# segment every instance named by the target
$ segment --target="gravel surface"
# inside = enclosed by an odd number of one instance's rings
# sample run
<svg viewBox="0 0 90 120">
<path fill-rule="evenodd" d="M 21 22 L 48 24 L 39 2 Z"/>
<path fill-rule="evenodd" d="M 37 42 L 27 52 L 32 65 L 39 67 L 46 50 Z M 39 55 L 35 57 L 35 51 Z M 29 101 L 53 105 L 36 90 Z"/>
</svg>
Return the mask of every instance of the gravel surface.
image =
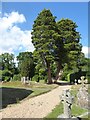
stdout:
<svg viewBox="0 0 90 120">
<path fill-rule="evenodd" d="M 69 89 L 72 87 L 69 85 L 65 85 L 67 86 L 60 86 L 47 93 L 41 95 L 36 97 L 31 98 L 21 102 L 22 103 L 12 105 L 7 107 L 8 108 L 2 109 L 2 111 L 0 113 L 0 118 L 42 118 L 44 117 L 54 109 L 56 105 L 58 105 L 60 101 L 60 99 L 59 95 L 61 95 L 63 90 L 65 89 Z"/>
</svg>

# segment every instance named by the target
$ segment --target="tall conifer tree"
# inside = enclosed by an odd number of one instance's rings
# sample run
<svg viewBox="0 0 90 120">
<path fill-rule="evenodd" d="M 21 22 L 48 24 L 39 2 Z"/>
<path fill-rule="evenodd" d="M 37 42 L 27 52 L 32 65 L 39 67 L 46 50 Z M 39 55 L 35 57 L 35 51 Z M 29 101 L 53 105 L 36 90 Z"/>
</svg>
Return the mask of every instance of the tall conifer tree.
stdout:
<svg viewBox="0 0 90 120">
<path fill-rule="evenodd" d="M 51 74 L 51 67 L 50 69 L 51 64 L 54 59 L 54 50 L 56 46 L 55 45 L 55 41 L 53 36 L 55 33 L 56 25 L 55 18 L 50 11 L 51 10 L 48 10 L 44 9 L 37 17 L 35 21 L 34 22 L 32 34 L 32 42 L 35 48 L 36 48 L 37 56 L 39 56 L 41 58 L 47 69 L 48 83 L 52 83 Z"/>
<path fill-rule="evenodd" d="M 58 49 L 57 54 L 58 58 L 58 62 L 57 60 L 58 64 L 57 73 L 59 73 L 62 68 L 62 64 L 65 63 L 69 64 L 68 65 L 68 67 L 72 67 L 74 64 L 75 63 L 77 67 L 77 65 L 79 60 L 79 56 L 81 53 L 82 45 L 78 42 L 80 42 L 80 35 L 76 28 L 78 27 L 72 20 L 66 19 L 61 19 L 61 20 L 57 22 L 58 30 L 59 36 L 60 34 L 60 40 L 59 38 L 57 43 L 61 42 L 62 40 L 63 44 L 61 47 L 59 44 L 57 44 L 57 45 Z"/>
</svg>

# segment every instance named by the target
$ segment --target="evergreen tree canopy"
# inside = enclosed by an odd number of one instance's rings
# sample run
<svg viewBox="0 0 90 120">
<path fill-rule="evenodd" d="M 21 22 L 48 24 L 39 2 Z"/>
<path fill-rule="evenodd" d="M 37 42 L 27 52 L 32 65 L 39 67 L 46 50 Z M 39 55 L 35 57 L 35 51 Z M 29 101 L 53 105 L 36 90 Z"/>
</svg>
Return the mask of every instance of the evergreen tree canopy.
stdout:
<svg viewBox="0 0 90 120">
<path fill-rule="evenodd" d="M 79 31 L 78 33 L 76 28 L 79 27 L 75 24 L 77 23 L 75 23 L 71 20 L 67 19 L 61 19 L 61 20 L 57 22 L 58 27 L 59 31 L 59 33 L 63 41 L 64 47 L 64 54 L 62 55 L 65 55 L 64 59 L 66 64 L 67 62 L 68 64 L 74 62 L 72 61 L 76 61 L 77 63 L 78 58 L 81 53 L 82 46 L 79 42 L 80 40 L 80 36 Z"/>
<path fill-rule="evenodd" d="M 35 48 L 36 48 L 37 56 L 39 56 L 43 59 L 42 60 L 47 67 L 48 75 L 48 83 L 49 83 L 53 82 L 51 80 L 51 78 L 50 64 L 54 59 L 54 50 L 56 47 L 54 37 L 53 37 L 55 33 L 56 28 L 57 30 L 56 26 L 55 17 L 53 17 L 52 12 L 51 14 L 50 10 L 48 10 L 44 9 L 38 16 L 34 22 L 32 34 L 32 42 Z"/>
</svg>

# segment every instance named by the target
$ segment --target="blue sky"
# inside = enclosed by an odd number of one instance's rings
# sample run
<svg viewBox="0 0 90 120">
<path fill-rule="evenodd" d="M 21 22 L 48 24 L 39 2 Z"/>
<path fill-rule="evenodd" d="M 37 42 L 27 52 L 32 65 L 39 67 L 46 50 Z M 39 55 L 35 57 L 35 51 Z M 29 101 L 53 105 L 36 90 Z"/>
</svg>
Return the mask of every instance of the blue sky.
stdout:
<svg viewBox="0 0 90 120">
<path fill-rule="evenodd" d="M 53 15 L 57 17 L 56 20 L 57 21 L 63 18 L 67 18 L 73 20 L 78 26 L 77 31 L 79 31 L 81 35 L 82 39 L 81 38 L 80 43 L 82 43 L 82 45 L 88 47 L 88 3 L 86 2 L 36 2 L 38 3 L 34 2 L 12 2 L 10 3 L 8 2 L 4 3 L 6 2 L 2 3 L 2 15 L 4 16 L 5 13 L 8 13 L 9 14 L 13 12 L 18 12 L 18 14 L 22 14 L 25 18 L 25 21 L 21 22 L 19 22 L 13 23 L 13 27 L 14 25 L 21 29 L 21 31 L 30 31 L 32 30 L 32 26 L 34 21 L 36 18 L 39 12 L 40 13 L 44 8 L 49 9 L 50 9 L 53 14 Z M 17 53 L 20 52 L 19 50 L 15 50 L 13 51 Z M 24 46 L 21 51 L 26 50 L 25 49 Z"/>
</svg>

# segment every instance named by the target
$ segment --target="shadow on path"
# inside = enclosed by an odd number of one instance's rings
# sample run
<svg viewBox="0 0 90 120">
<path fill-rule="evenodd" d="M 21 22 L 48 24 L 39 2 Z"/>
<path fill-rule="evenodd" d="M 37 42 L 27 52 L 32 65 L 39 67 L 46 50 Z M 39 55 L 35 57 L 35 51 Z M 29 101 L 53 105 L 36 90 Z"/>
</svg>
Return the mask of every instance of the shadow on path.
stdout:
<svg viewBox="0 0 90 120">
<path fill-rule="evenodd" d="M 0 91 L 2 91 L 2 99 L 0 99 L 0 103 L 2 104 L 2 109 L 6 107 L 8 106 L 6 105 L 17 103 L 21 100 L 22 100 L 28 96 L 33 92 L 32 90 L 28 90 L 20 88 L 21 89 L 17 88 L 12 88 L 2 87 L 1 89 L 0 87 Z M 0 109 L 1 109 L 1 108 L 0 107 Z"/>
<path fill-rule="evenodd" d="M 61 86 L 72 85 L 70 82 L 59 81 L 59 82 L 54 83 L 57 84 Z"/>
</svg>

